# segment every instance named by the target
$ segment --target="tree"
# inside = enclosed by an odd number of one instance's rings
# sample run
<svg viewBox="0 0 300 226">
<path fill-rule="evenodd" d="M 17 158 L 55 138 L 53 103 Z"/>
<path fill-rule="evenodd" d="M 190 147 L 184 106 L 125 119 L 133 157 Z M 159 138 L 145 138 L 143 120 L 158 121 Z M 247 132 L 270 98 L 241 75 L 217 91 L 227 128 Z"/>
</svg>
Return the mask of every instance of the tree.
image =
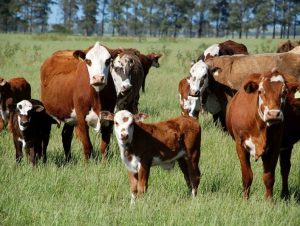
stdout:
<svg viewBox="0 0 300 226">
<path fill-rule="evenodd" d="M 106 14 L 106 9 L 108 4 L 108 0 L 101 0 L 100 2 L 101 10 L 100 10 L 102 18 L 101 19 L 100 35 L 103 36 L 105 31 L 104 30 L 104 26 L 106 18 L 107 12 Z"/>
<path fill-rule="evenodd" d="M 97 5 L 97 0 L 81 0 L 81 3 L 83 12 L 83 16 L 81 20 L 80 19 L 80 24 L 83 29 L 85 33 L 85 35 L 90 35 L 95 31 L 97 19 L 96 21 L 97 10 L 98 4 Z"/>
<path fill-rule="evenodd" d="M 226 26 L 229 14 L 229 4 L 227 0 L 214 0 L 212 5 L 210 9 L 210 17 L 215 23 L 215 32 L 216 32 L 215 36 L 218 37 L 219 37 L 220 32 L 220 28 L 222 27 L 226 29 L 228 28 Z"/>
<path fill-rule="evenodd" d="M 79 0 L 59 0 L 59 5 L 62 11 L 63 15 L 63 23 L 66 29 L 70 31 L 72 31 L 74 26 L 78 20 L 77 11 L 78 13 L 79 5 Z"/>
<path fill-rule="evenodd" d="M 0 30 L 6 32 L 7 32 L 10 30 L 15 30 L 17 29 L 16 26 L 18 19 L 17 13 L 20 9 L 20 6 L 19 1 L 15 0 L 0 0 Z"/>
</svg>

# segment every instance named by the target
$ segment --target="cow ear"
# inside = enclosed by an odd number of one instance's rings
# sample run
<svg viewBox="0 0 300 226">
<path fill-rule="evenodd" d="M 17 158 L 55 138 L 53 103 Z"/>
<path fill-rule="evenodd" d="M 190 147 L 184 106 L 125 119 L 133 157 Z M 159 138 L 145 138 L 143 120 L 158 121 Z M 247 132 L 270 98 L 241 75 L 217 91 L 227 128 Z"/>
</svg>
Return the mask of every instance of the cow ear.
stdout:
<svg viewBox="0 0 300 226">
<path fill-rule="evenodd" d="M 17 107 L 16 103 L 10 103 L 9 105 L 8 103 L 8 107 L 7 105 L 9 112 L 14 112 L 15 111 Z"/>
<path fill-rule="evenodd" d="M 44 106 L 40 105 L 34 105 L 33 108 L 35 112 L 41 112 L 45 109 Z"/>
<path fill-rule="evenodd" d="M 135 122 L 144 121 L 148 116 L 148 114 L 144 113 L 137 113 L 139 114 L 135 114 L 134 117 Z"/>
<path fill-rule="evenodd" d="M 0 86 L 3 86 L 7 83 L 5 79 L 1 79 L 3 80 L 0 80 Z"/>
<path fill-rule="evenodd" d="M 112 59 L 115 59 L 120 53 L 124 52 L 124 49 L 123 48 L 120 48 L 116 49 L 109 49 L 109 53 L 110 53 Z"/>
<path fill-rule="evenodd" d="M 255 92 L 258 88 L 259 86 L 256 82 L 252 81 L 247 82 L 244 86 L 244 89 L 246 93 L 251 93 Z"/>
<path fill-rule="evenodd" d="M 214 77 L 219 75 L 220 72 L 222 72 L 222 69 L 218 67 L 211 67 L 213 68 L 209 68 L 209 72 L 213 77 L 214 75 Z"/>
<path fill-rule="evenodd" d="M 76 59 L 84 61 L 82 60 L 85 60 L 86 56 L 86 55 L 83 51 L 79 50 L 75 50 L 73 53 L 73 55 Z"/>
<path fill-rule="evenodd" d="M 108 120 L 109 121 L 113 121 L 114 119 L 114 114 L 108 111 L 102 111 L 99 113 L 100 119 Z"/>
<path fill-rule="evenodd" d="M 158 59 L 163 55 L 161 54 L 154 54 L 154 58 L 157 59 Z"/>
<path fill-rule="evenodd" d="M 289 82 L 288 84 L 287 82 L 287 87 L 289 91 L 290 92 L 295 93 L 293 94 L 299 93 L 300 88 L 300 84 L 296 82 Z"/>
</svg>

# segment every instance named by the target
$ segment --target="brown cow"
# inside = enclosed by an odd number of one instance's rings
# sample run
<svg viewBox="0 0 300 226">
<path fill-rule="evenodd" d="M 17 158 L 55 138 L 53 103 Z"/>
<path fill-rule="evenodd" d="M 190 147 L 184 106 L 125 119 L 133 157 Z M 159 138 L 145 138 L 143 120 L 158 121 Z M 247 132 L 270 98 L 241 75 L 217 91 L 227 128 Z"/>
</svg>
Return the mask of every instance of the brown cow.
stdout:
<svg viewBox="0 0 300 226">
<path fill-rule="evenodd" d="M 76 125 L 77 133 L 83 145 L 85 160 L 91 156 L 92 146 L 88 131 L 89 126 L 93 127 L 96 131 L 102 131 L 101 151 L 104 158 L 107 152 L 107 147 L 110 135 L 110 129 L 105 128 L 102 130 L 102 126 L 99 118 L 99 114 L 103 98 L 101 94 L 108 82 L 109 67 L 111 56 L 107 49 L 97 43 L 85 53 L 84 51 L 59 51 L 53 54 L 46 60 L 41 67 L 41 98 L 48 113 L 55 117 L 60 121 L 65 123 L 62 133 L 62 138 L 66 159 L 69 160 L 71 156 L 70 149 L 74 126 Z M 77 60 L 82 58 L 82 61 Z"/>
<path fill-rule="evenodd" d="M 293 41 L 293 42 L 289 40 L 287 41 L 279 44 L 277 49 L 277 53 L 280 53 L 287 52 L 295 48 L 295 47 L 300 45 L 300 41 Z"/>
<path fill-rule="evenodd" d="M 227 41 L 218 44 L 214 44 L 207 48 L 204 52 L 198 59 L 197 61 L 202 60 L 202 61 L 206 61 L 207 59 L 212 58 L 216 56 L 230 55 L 241 54 L 248 54 L 248 52 L 247 47 L 243 44 L 235 42 L 231 40 L 227 40 Z"/>
<path fill-rule="evenodd" d="M 31 87 L 29 83 L 23 78 L 21 77 L 13 78 L 8 81 L 0 77 L 0 128 L 0 132 L 4 127 L 7 122 L 9 123 L 8 127 L 11 128 L 10 122 L 11 114 L 8 107 L 10 105 L 18 102 L 22 100 L 27 99 L 27 100 L 31 98 Z"/>
<path fill-rule="evenodd" d="M 117 96 L 117 100 L 116 104 L 115 111 L 123 110 L 127 110 L 134 113 L 138 113 L 138 104 L 140 95 L 139 93 L 143 83 L 144 73 L 143 68 L 138 56 L 128 51 L 119 54 L 113 61 L 110 66 L 110 72 L 112 76 L 115 86 Z"/>
<path fill-rule="evenodd" d="M 265 198 L 273 197 L 273 187 L 275 180 L 275 170 L 280 150 L 283 123 L 283 112 L 286 99 L 287 89 L 285 76 L 277 71 L 273 71 L 263 74 L 251 74 L 229 103 L 227 109 L 226 124 L 229 132 L 236 143 L 236 149 L 241 165 L 244 197 L 248 199 L 253 177 L 250 162 L 250 155 L 257 159 L 262 156 L 264 172 L 263 179 L 266 189 Z"/>
<path fill-rule="evenodd" d="M 247 78 L 250 74 L 257 73 L 262 73 L 276 68 L 283 73 L 291 75 L 300 80 L 300 59 L 299 55 L 291 53 L 272 53 L 268 54 L 261 54 L 245 55 L 243 56 L 239 55 L 215 57 L 207 60 L 205 63 L 209 66 L 210 70 L 214 68 L 216 72 L 208 78 L 209 80 L 206 91 L 208 91 L 203 94 L 208 96 L 205 106 L 214 106 L 213 109 L 219 109 L 219 112 L 211 112 L 215 119 L 220 119 L 221 123 L 226 117 L 226 107 L 228 102 L 236 91 L 240 88 L 243 80 Z M 224 121 L 221 126 L 226 127 Z"/>
<path fill-rule="evenodd" d="M 164 121 L 151 124 L 139 122 L 142 119 L 146 117 L 144 114 L 133 115 L 129 111 L 123 110 L 114 114 L 107 112 L 102 112 L 101 117 L 107 120 L 114 120 L 114 128 L 119 147 L 121 158 L 129 172 L 130 185 L 132 198 L 133 203 L 136 196 L 146 192 L 148 185 L 148 180 L 151 166 L 155 165 L 159 165 L 164 169 L 170 169 L 174 167 L 177 160 L 182 171 L 188 187 L 193 196 L 197 195 L 197 190 L 200 180 L 200 171 L 198 167 L 200 156 L 201 129 L 197 120 L 191 117 L 182 116 Z"/>
</svg>

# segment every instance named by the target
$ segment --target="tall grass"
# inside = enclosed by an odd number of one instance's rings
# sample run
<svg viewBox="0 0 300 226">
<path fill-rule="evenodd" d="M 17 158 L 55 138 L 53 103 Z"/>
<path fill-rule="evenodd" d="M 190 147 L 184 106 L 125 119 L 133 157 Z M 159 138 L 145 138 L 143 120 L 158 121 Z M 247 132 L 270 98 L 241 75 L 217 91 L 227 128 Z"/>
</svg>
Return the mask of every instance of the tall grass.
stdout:
<svg viewBox="0 0 300 226">
<path fill-rule="evenodd" d="M 15 164 L 13 142 L 10 134 L 6 131 L 0 132 L 0 225 L 252 225 L 300 225 L 300 146 L 296 145 L 293 150 L 291 176 L 290 174 L 291 199 L 287 202 L 280 199 L 280 190 L 281 184 L 279 167 L 277 167 L 273 203 L 263 199 L 264 187 L 262 180 L 262 161 L 252 162 L 254 177 L 250 199 L 246 201 L 242 200 L 240 167 L 232 139 L 213 124 L 210 115 L 202 115 L 199 120 L 202 127 L 202 150 L 200 164 L 202 175 L 198 196 L 194 199 L 189 197 L 182 173 L 177 166 L 171 171 L 164 171 L 158 167 L 151 168 L 148 194 L 137 200 L 136 205 L 130 206 L 130 193 L 126 169 L 121 162 L 117 145 L 114 136 L 111 142 L 108 162 L 103 163 L 96 157 L 99 152 L 99 135 L 91 130 L 91 139 L 94 145 L 94 156 L 88 164 L 84 163 L 81 144 L 77 138 L 73 139 L 72 148 L 73 160 L 69 163 L 65 164 L 60 134 L 62 130 L 53 126 L 48 151 L 48 162 L 45 164 L 39 163 L 35 169 L 24 159 L 20 165 Z M 192 58 L 197 58 L 205 47 L 213 43 L 223 41 L 219 39 L 177 39 L 135 38 L 85 37 L 54 35 L 2 35 L 0 37 L 0 75 L 9 78 L 16 76 L 24 76 L 32 84 L 33 98 L 39 98 L 40 89 L 39 70 L 41 64 L 53 51 L 64 49 L 81 49 L 91 45 L 97 40 L 110 47 L 132 47 L 144 52 L 159 52 L 165 55 L 160 59 L 161 65 L 160 69 L 152 68 L 146 82 L 146 92 L 141 95 L 139 110 L 150 114 L 148 122 L 163 120 L 180 114 L 177 90 L 179 80 L 188 74 L 188 67 Z M 236 40 L 245 43 L 252 53 L 275 49 L 277 40 Z"/>
</svg>

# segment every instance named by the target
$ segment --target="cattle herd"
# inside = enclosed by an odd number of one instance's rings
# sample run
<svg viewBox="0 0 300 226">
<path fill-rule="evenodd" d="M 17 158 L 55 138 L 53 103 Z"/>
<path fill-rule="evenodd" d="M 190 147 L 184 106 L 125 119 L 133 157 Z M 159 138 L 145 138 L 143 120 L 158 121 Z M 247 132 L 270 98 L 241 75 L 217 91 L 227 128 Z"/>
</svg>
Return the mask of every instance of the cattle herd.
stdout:
<svg viewBox="0 0 300 226">
<path fill-rule="evenodd" d="M 112 130 L 114 128 L 121 158 L 129 173 L 130 186 L 132 202 L 147 190 L 150 167 L 158 164 L 164 169 L 172 169 L 177 161 L 182 172 L 191 195 L 196 196 L 200 180 L 199 160 L 200 156 L 201 130 L 198 120 L 199 113 L 205 111 L 212 114 L 214 122 L 220 122 L 222 129 L 230 134 L 236 143 L 236 149 L 241 165 L 244 198 L 248 198 L 253 177 L 250 162 L 251 155 L 256 162 L 261 156 L 263 164 L 263 180 L 266 188 L 265 197 L 272 197 L 275 178 L 275 170 L 278 159 L 280 159 L 282 182 L 282 197 L 289 198 L 288 180 L 291 164 L 291 155 L 293 146 L 300 138 L 299 124 L 300 120 L 300 57 L 299 47 L 295 47 L 298 42 L 286 42 L 275 53 L 259 54 L 249 54 L 245 45 L 228 40 L 222 43 L 212 45 L 194 62 L 189 71 L 189 76 L 181 80 L 178 87 L 181 116 L 150 124 L 141 122 L 149 115 L 138 112 L 140 92 L 145 90 L 145 80 L 150 68 L 160 66 L 158 60 L 162 55 L 153 53 L 146 55 L 135 49 L 111 49 L 102 45 L 98 42 L 84 50 L 67 50 L 57 51 L 44 61 L 40 69 L 41 101 L 31 99 L 31 85 L 23 78 L 14 78 L 8 81 L 0 77 L 0 131 L 7 125 L 12 134 L 16 152 L 16 161 L 20 162 L 23 148 L 32 164 L 36 165 L 38 158 L 47 161 L 46 152 L 51 130 L 51 125 L 55 124 L 59 127 L 63 123 L 61 135 L 66 161 L 71 160 L 71 144 L 74 128 L 82 144 L 85 160 L 89 159 L 93 149 L 89 134 L 89 126 L 101 134 L 101 151 L 103 160 L 107 158 Z"/>
</svg>

